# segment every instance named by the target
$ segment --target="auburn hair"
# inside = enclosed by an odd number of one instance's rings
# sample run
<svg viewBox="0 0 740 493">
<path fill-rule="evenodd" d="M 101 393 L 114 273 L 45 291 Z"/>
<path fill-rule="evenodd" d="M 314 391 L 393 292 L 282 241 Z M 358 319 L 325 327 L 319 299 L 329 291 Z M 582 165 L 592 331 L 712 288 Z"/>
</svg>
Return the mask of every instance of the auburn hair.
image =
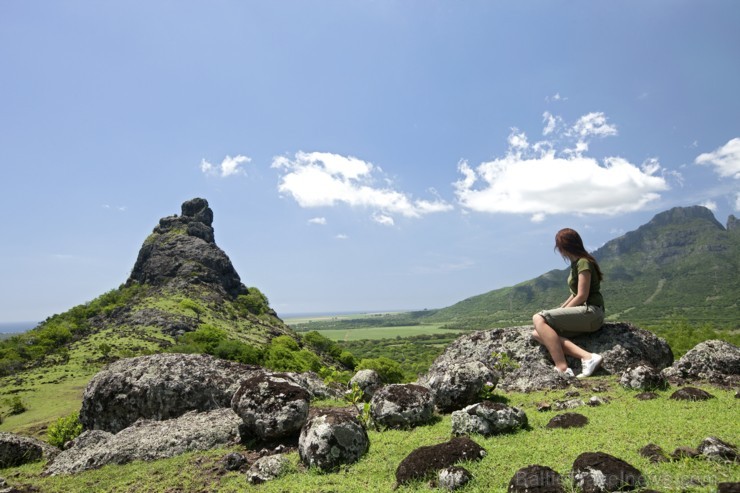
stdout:
<svg viewBox="0 0 740 493">
<path fill-rule="evenodd" d="M 591 254 L 586 251 L 580 236 L 576 231 L 570 228 L 563 228 L 556 234 L 555 243 L 555 249 L 564 257 L 568 258 L 569 256 L 577 258 L 585 258 L 592 263 L 596 271 L 599 281 L 603 280 L 603 275 L 597 261 Z"/>
</svg>

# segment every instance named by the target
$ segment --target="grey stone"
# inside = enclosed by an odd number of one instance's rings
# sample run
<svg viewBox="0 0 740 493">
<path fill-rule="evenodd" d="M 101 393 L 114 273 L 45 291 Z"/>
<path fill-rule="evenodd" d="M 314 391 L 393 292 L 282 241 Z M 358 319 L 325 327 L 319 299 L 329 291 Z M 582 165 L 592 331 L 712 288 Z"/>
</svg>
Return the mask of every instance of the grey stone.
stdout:
<svg viewBox="0 0 740 493">
<path fill-rule="evenodd" d="M 622 374 L 620 380 L 620 384 L 626 389 L 647 391 L 654 390 L 665 390 L 669 385 L 666 379 L 661 372 L 648 365 L 640 365 L 629 369 Z"/>
<path fill-rule="evenodd" d="M 725 385 L 731 385 L 740 383 L 740 348 L 728 342 L 719 340 L 709 340 L 698 344 L 684 355 L 670 367 L 663 370 L 663 376 L 669 380 L 678 382 L 685 381 L 705 381 Z"/>
<path fill-rule="evenodd" d="M 48 460 L 56 456 L 61 450 L 47 443 L 35 438 L 6 432 L 0 432 L 0 468 L 14 467 L 28 463 L 44 459 Z"/>
<path fill-rule="evenodd" d="M 438 364 L 431 369 L 428 374 L 419 380 L 420 384 L 429 387 L 432 392 L 437 408 L 440 412 L 451 412 L 461 409 L 466 406 L 480 401 L 481 392 L 487 384 L 492 390 L 498 381 L 498 375 L 491 367 L 480 361 L 466 361 L 462 362 L 447 362 Z"/>
<path fill-rule="evenodd" d="M 290 461 L 284 454 L 277 454 L 260 458 L 252 464 L 246 475 L 249 483 L 254 484 L 260 484 L 277 478 L 285 474 L 290 469 Z"/>
<path fill-rule="evenodd" d="M 231 402 L 231 407 L 242 419 L 244 423 L 242 429 L 247 433 L 261 440 L 282 438 L 297 434 L 307 421 L 310 398 L 309 392 L 297 384 L 287 375 L 279 373 L 271 374 L 259 372 L 255 372 L 242 381 Z"/>
<path fill-rule="evenodd" d="M 725 442 L 716 437 L 709 437 L 704 439 L 698 447 L 698 451 L 703 455 L 711 459 L 715 460 L 731 462 L 736 462 L 739 458 L 737 448 L 735 445 Z"/>
<path fill-rule="evenodd" d="M 487 454 L 484 449 L 468 437 L 457 437 L 449 441 L 435 445 L 418 447 L 402 460 L 396 470 L 396 481 L 399 486 L 413 480 L 426 478 L 433 473 L 462 461 L 480 460 Z"/>
<path fill-rule="evenodd" d="M 439 488 L 451 491 L 457 490 L 461 488 L 471 481 L 472 477 L 471 473 L 465 468 L 458 466 L 452 466 L 440 470 L 438 474 L 438 484 Z"/>
<path fill-rule="evenodd" d="M 223 466 L 224 470 L 229 471 L 236 471 L 240 469 L 247 464 L 247 460 L 242 454 L 235 452 L 228 454 L 222 458 L 220 462 Z"/>
<path fill-rule="evenodd" d="M 354 416 L 345 410 L 333 409 L 324 409 L 318 414 L 310 418 L 301 430 L 298 447 L 300 459 L 307 467 L 315 467 L 324 471 L 333 471 L 343 465 L 353 463 L 360 459 L 367 451 L 369 447 L 369 439 L 365 429 Z"/>
<path fill-rule="evenodd" d="M 513 493 L 564 493 L 561 476 L 554 470 L 549 467 L 540 465 L 532 465 L 519 469 L 511 479 L 507 491 Z"/>
<path fill-rule="evenodd" d="M 433 374 L 461 361 L 477 361 L 494 368 L 498 360 L 495 354 L 506 354 L 515 365 L 503 370 L 497 387 L 507 391 L 528 391 L 563 388 L 575 382 L 557 375 L 546 349 L 531 338 L 532 326 L 525 326 L 474 332 L 460 337 L 446 348 L 430 367 L 429 374 Z M 663 369 L 673 363 L 673 355 L 667 343 L 652 333 L 628 323 L 610 323 L 605 323 L 599 331 L 572 339 L 587 350 L 601 354 L 604 359 L 599 372 L 609 374 L 620 374 L 629 368 L 642 364 L 648 364 L 658 369 Z M 568 363 L 575 373 L 580 373 L 581 361 L 568 357 Z"/>
<path fill-rule="evenodd" d="M 114 435 L 106 435 L 99 431 L 85 432 L 90 435 L 78 438 L 72 447 L 60 453 L 46 468 L 45 475 L 71 474 L 101 467 L 108 464 L 125 464 L 137 460 L 148 461 L 171 457 L 195 450 L 206 450 L 234 443 L 238 438 L 238 426 L 241 420 L 233 411 L 227 408 L 223 408 L 201 413 L 191 412 L 177 418 L 163 421 L 141 420 Z"/>
<path fill-rule="evenodd" d="M 356 384 L 363 394 L 363 401 L 370 402 L 375 392 L 383 386 L 383 384 L 377 372 L 371 369 L 364 369 L 359 371 L 352 377 L 348 383 L 350 389 Z"/>
<path fill-rule="evenodd" d="M 391 428 L 410 428 L 422 424 L 428 423 L 434 418 L 434 399 L 429 389 L 420 385 L 410 384 L 392 384 L 383 387 L 374 395 L 370 403 L 370 413 L 372 418 L 378 425 Z"/>
<path fill-rule="evenodd" d="M 585 493 L 599 493 L 635 489 L 645 486 L 645 479 L 641 472 L 623 460 L 602 452 L 586 452 L 578 456 L 574 462 L 572 471 L 575 486 Z"/>
<path fill-rule="evenodd" d="M 296 373 L 286 372 L 282 374 L 284 375 L 309 392 L 311 399 L 337 399 L 342 397 L 343 393 L 340 388 L 327 385 L 319 375 L 313 372 Z"/>
<path fill-rule="evenodd" d="M 563 401 L 557 401 L 553 404 L 552 408 L 557 411 L 565 410 L 569 409 L 573 409 L 587 405 L 582 399 L 570 399 Z"/>
<path fill-rule="evenodd" d="M 526 428 L 528 420 L 524 411 L 518 408 L 488 401 L 484 401 L 466 407 L 461 410 L 453 412 L 451 418 L 453 435 L 462 435 L 474 433 L 487 436 L 515 431 L 522 428 Z"/>
<path fill-rule="evenodd" d="M 164 420 L 174 418 L 190 411 L 205 411 L 228 406 L 239 385 L 239 381 L 260 368 L 219 359 L 208 355 L 164 353 L 120 360 L 107 366 L 92 378 L 85 389 L 80 416 L 84 429 L 97 429 L 117 433 L 140 419 Z"/>
</svg>

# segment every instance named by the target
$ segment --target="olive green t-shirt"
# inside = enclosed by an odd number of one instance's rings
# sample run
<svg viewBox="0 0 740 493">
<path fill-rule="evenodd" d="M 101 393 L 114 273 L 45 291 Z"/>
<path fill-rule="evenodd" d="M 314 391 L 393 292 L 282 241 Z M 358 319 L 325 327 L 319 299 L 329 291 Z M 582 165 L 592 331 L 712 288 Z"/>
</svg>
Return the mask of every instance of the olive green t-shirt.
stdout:
<svg viewBox="0 0 740 493">
<path fill-rule="evenodd" d="M 577 295 L 578 285 L 578 275 L 584 271 L 590 271 L 591 275 L 589 295 L 586 303 L 589 305 L 597 305 L 604 308 L 604 299 L 600 292 L 600 281 L 596 270 L 588 259 L 584 258 L 581 258 L 571 263 L 571 271 L 567 281 L 572 295 Z"/>
</svg>

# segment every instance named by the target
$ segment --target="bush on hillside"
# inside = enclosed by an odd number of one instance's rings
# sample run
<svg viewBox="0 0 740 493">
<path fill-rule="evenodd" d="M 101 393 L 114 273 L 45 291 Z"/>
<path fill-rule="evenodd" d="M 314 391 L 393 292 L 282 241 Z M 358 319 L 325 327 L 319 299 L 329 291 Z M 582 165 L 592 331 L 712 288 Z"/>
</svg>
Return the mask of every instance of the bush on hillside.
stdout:
<svg viewBox="0 0 740 493">
<path fill-rule="evenodd" d="M 269 300 L 258 288 L 249 286 L 247 295 L 239 295 L 237 298 L 237 304 L 241 308 L 254 315 L 262 315 L 269 312 Z"/>
<path fill-rule="evenodd" d="M 83 427 L 79 420 L 79 414 L 75 412 L 67 416 L 59 418 L 54 422 L 49 425 L 47 432 L 47 441 L 52 445 L 62 448 L 64 444 L 80 435 L 83 431 Z"/>
<path fill-rule="evenodd" d="M 370 369 L 377 372 L 382 382 L 387 384 L 404 382 L 404 373 L 399 363 L 383 356 L 373 359 L 364 359 L 357 365 L 356 370 Z"/>
<path fill-rule="evenodd" d="M 339 358 L 342 353 L 342 349 L 335 342 L 316 331 L 311 331 L 302 335 L 302 341 L 316 350 L 330 355 L 335 358 Z"/>
</svg>

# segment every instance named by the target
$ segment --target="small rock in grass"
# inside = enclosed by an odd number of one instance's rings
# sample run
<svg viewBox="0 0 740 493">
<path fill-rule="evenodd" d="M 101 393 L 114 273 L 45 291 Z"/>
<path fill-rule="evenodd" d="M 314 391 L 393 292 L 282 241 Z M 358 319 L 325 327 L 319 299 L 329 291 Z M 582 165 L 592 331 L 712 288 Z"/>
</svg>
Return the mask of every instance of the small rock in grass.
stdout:
<svg viewBox="0 0 740 493">
<path fill-rule="evenodd" d="M 645 485 L 645 479 L 641 472 L 623 460 L 602 452 L 587 452 L 578 456 L 574 462 L 572 472 L 576 487 L 584 493 L 599 493 L 612 491 L 636 489 Z"/>
<path fill-rule="evenodd" d="M 508 492 L 513 493 L 564 493 L 561 476 L 555 471 L 549 467 L 540 465 L 530 465 L 517 471 L 510 481 L 508 487 Z"/>
<path fill-rule="evenodd" d="M 254 484 L 260 484 L 278 477 L 284 474 L 287 470 L 290 464 L 289 460 L 285 455 L 277 454 L 260 458 L 252 465 L 246 475 L 249 483 Z"/>
<path fill-rule="evenodd" d="M 738 454 L 736 446 L 721 440 L 715 437 L 709 437 L 704 439 L 698 447 L 698 451 L 703 455 L 711 459 L 732 462 L 738 461 Z"/>
<path fill-rule="evenodd" d="M 561 410 L 572 409 L 586 405 L 582 399 L 572 399 L 565 401 L 556 401 L 553 406 L 553 409 L 560 411 Z"/>
<path fill-rule="evenodd" d="M 461 488 L 469 482 L 473 478 L 469 471 L 462 467 L 456 466 L 445 468 L 439 471 L 438 478 L 438 486 L 441 488 L 449 491 L 453 491 Z"/>
<path fill-rule="evenodd" d="M 419 447 L 402 460 L 396 470 L 396 480 L 398 485 L 417 479 L 423 479 L 432 473 L 461 461 L 482 459 L 486 454 L 485 450 L 468 437 L 458 437 L 446 442 L 436 445 Z"/>
<path fill-rule="evenodd" d="M 225 471 L 234 471 L 238 470 L 242 467 L 247 464 L 246 458 L 240 453 L 235 452 L 228 454 L 221 459 L 221 463 Z"/>
<path fill-rule="evenodd" d="M 662 448 L 655 444 L 651 443 L 643 447 L 639 450 L 640 455 L 648 459 L 653 463 L 668 462 L 669 460 L 665 454 Z"/>
<path fill-rule="evenodd" d="M 552 409 L 552 405 L 549 403 L 545 402 L 541 402 L 536 405 L 536 407 L 538 411 L 543 412 L 549 411 Z"/>
<path fill-rule="evenodd" d="M 642 393 L 636 394 L 634 397 L 639 400 L 651 400 L 656 399 L 660 396 L 656 393 L 652 392 L 644 392 Z"/>
<path fill-rule="evenodd" d="M 595 407 L 608 403 L 608 400 L 597 396 L 592 396 L 587 403 L 588 406 Z"/>
<path fill-rule="evenodd" d="M 718 484 L 718 493 L 740 493 L 740 482 L 726 482 Z"/>
<path fill-rule="evenodd" d="M 669 399 L 677 400 L 698 401 L 702 401 L 714 398 L 714 396 L 703 390 L 693 387 L 685 387 L 678 390 L 671 395 Z"/>
<path fill-rule="evenodd" d="M 556 416 L 551 419 L 546 426 L 546 428 L 554 429 L 555 428 L 565 428 L 584 427 L 588 422 L 588 417 L 575 413 L 564 413 Z"/>
<path fill-rule="evenodd" d="M 698 450 L 687 446 L 683 446 L 675 449 L 671 455 L 671 459 L 676 460 L 680 460 L 684 458 L 695 458 L 702 454 Z"/>
</svg>

